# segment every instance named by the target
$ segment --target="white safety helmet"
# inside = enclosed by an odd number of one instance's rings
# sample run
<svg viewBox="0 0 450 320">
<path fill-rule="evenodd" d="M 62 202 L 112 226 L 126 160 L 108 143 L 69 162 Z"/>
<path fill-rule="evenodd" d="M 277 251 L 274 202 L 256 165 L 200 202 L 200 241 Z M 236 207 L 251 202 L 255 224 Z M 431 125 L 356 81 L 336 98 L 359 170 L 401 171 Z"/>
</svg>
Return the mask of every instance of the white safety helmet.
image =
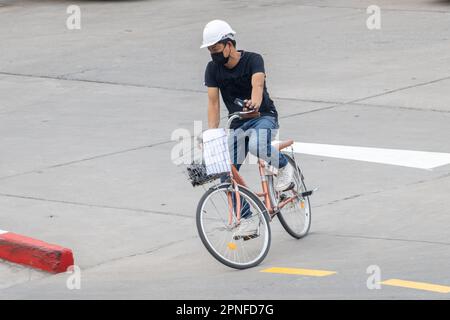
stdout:
<svg viewBox="0 0 450 320">
<path fill-rule="evenodd" d="M 200 48 L 204 48 L 215 44 L 220 41 L 228 38 L 229 39 L 234 40 L 234 36 L 235 32 L 228 23 L 222 20 L 213 20 L 208 22 L 205 27 L 203 31 L 203 42 Z"/>
</svg>

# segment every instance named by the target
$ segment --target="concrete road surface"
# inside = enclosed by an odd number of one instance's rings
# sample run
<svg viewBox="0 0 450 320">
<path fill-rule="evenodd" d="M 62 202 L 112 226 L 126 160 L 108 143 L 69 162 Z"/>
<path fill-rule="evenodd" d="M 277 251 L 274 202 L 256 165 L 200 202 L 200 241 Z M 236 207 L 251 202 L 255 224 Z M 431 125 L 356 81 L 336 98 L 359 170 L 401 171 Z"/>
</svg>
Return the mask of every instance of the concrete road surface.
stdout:
<svg viewBox="0 0 450 320">
<path fill-rule="evenodd" d="M 199 50 L 203 27 L 210 20 L 218 18 L 228 21 L 237 32 L 237 48 L 261 53 L 265 60 L 268 88 L 280 113 L 280 137 L 306 143 L 432 152 L 450 154 L 450 1 L 437 0 L 239 1 L 200 0 L 196 1 L 168 0 L 110 1 L 0 0 L 0 228 L 71 248 L 81 272 L 81 289 L 67 289 L 68 274 L 53 275 L 0 261 L 0 298 L 116 299 L 450 299 L 450 164 L 445 164 L 428 169 L 298 153 L 308 186 L 321 188 L 312 198 L 312 227 L 309 235 L 300 241 L 290 237 L 275 218 L 272 224 L 273 234 L 271 252 L 259 267 L 238 272 L 215 261 L 202 245 L 195 227 L 195 208 L 203 190 L 193 188 L 171 160 L 172 132 L 179 128 L 194 131 L 194 121 L 202 121 L 206 129 L 206 96 L 203 84 L 204 69 L 210 58 L 206 50 Z M 260 272 L 275 267 L 334 271 L 325 277 Z M 77 4 L 81 10 L 81 29 L 67 29 L 68 6 Z M 366 26 L 369 5 L 380 7 L 381 28 L 372 30 Z M 373 290 L 373 276 L 381 282 L 396 279 L 413 283 L 409 288 L 384 284 Z M 247 180 L 256 182 L 257 176 L 253 166 L 242 169 Z"/>
</svg>

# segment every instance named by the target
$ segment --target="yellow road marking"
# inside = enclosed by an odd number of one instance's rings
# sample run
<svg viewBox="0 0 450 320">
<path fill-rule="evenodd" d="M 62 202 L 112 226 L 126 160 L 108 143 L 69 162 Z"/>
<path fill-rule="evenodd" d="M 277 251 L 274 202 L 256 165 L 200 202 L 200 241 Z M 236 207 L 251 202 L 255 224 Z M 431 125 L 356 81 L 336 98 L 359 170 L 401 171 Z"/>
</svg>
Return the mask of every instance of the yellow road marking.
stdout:
<svg viewBox="0 0 450 320">
<path fill-rule="evenodd" d="M 423 290 L 441 293 L 450 293 L 450 287 L 446 286 L 420 282 L 407 281 L 398 279 L 390 279 L 385 281 L 381 282 L 381 284 L 385 285 L 401 287 Z"/>
<path fill-rule="evenodd" d="M 260 272 L 271 273 L 283 274 L 300 275 L 309 276 L 322 277 L 331 275 L 337 273 L 334 271 L 319 270 L 307 269 L 289 268 L 285 268 L 273 267 L 275 268 L 271 268 L 263 270 Z"/>
</svg>

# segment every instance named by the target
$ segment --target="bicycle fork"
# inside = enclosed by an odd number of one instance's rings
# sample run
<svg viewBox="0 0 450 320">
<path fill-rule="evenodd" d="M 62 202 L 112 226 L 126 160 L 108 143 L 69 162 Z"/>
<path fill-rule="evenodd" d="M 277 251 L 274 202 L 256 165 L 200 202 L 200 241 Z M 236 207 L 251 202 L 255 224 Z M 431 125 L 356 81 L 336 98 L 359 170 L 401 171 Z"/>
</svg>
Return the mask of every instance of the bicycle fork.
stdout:
<svg viewBox="0 0 450 320">
<path fill-rule="evenodd" d="M 236 212 L 237 224 L 239 224 L 241 219 L 241 202 L 238 183 L 234 182 L 232 178 L 232 183 L 234 188 L 235 198 L 236 208 Z M 232 226 L 233 220 L 234 211 L 234 207 L 232 193 L 231 191 L 228 191 L 227 194 L 229 209 L 229 213 L 228 222 L 230 226 Z"/>
</svg>

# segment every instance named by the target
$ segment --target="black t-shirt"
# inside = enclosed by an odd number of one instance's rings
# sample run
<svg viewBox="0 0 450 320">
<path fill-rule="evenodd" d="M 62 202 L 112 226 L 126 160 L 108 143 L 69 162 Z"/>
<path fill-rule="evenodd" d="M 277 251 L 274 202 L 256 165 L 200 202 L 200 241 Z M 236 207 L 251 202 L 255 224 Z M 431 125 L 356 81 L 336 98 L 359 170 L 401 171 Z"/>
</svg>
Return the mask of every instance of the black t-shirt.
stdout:
<svg viewBox="0 0 450 320">
<path fill-rule="evenodd" d="M 208 87 L 219 87 L 224 102 L 230 114 L 239 111 L 243 109 L 233 102 L 236 98 L 243 99 L 251 99 L 252 86 L 251 82 L 251 78 L 254 73 L 262 72 L 265 73 L 263 57 L 260 54 L 239 50 L 241 57 L 237 65 L 231 69 L 211 61 L 207 65 L 205 73 L 205 85 Z M 277 112 L 273 102 L 270 97 L 264 82 L 263 99 L 259 110 L 262 115 L 268 115 L 277 118 Z M 233 122 L 232 128 L 236 128 L 249 119 L 244 120 L 237 120 Z"/>
</svg>

